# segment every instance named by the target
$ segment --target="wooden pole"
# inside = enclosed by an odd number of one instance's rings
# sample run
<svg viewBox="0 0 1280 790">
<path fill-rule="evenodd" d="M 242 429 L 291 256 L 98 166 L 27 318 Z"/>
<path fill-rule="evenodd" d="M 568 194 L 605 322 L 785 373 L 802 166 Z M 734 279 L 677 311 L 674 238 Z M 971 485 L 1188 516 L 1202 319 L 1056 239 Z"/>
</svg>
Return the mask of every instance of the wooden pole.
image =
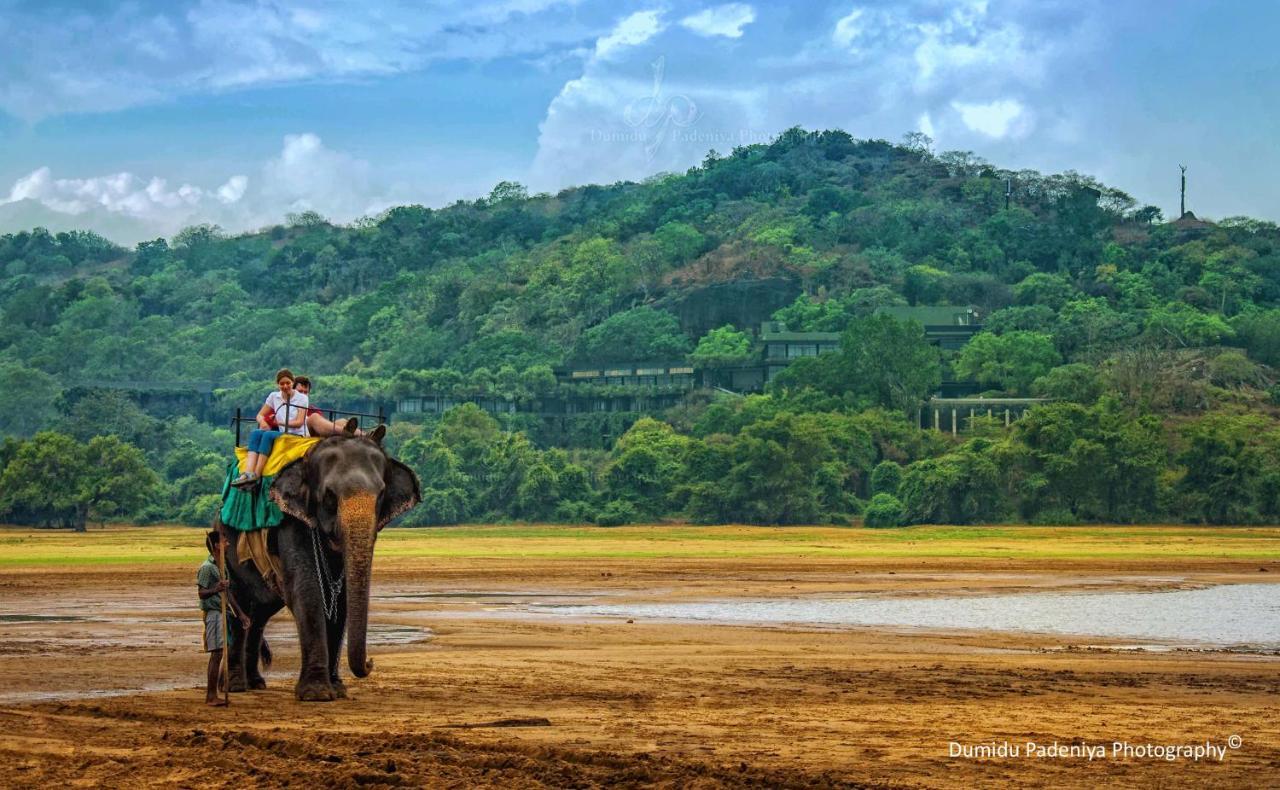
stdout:
<svg viewBox="0 0 1280 790">
<path fill-rule="evenodd" d="M 222 627 L 223 631 L 224 642 L 220 672 L 224 685 L 224 699 L 229 706 L 229 670 L 230 630 L 227 619 L 227 602 L 229 591 L 229 587 L 220 594 Z M 221 581 L 228 581 L 225 554 L 227 537 L 224 528 L 219 528 L 219 572 Z"/>
</svg>

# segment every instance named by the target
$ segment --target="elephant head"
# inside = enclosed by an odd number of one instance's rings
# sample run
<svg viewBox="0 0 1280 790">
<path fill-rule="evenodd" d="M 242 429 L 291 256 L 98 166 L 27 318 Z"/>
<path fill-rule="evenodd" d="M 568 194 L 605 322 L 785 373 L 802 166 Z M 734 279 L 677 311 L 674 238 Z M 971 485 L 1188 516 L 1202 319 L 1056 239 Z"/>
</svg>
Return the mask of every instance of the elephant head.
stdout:
<svg viewBox="0 0 1280 790">
<path fill-rule="evenodd" d="M 347 433 L 323 439 L 303 458 L 288 465 L 274 480 L 270 495 L 283 512 L 298 519 L 317 531 L 332 549 L 343 556 L 347 602 L 348 661 L 351 673 L 359 678 L 369 675 L 373 662 L 365 657 L 372 557 L 377 533 L 391 520 L 419 503 L 421 496 L 418 478 L 407 466 L 389 457 L 380 445 L 386 429 L 380 425 L 364 438 Z"/>
</svg>

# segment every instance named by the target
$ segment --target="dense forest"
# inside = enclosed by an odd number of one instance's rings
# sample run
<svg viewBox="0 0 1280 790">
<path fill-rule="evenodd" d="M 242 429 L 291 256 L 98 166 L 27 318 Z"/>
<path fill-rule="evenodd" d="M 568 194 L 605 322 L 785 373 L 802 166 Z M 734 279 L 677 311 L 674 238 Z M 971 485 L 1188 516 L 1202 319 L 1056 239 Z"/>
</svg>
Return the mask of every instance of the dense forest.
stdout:
<svg viewBox="0 0 1280 790">
<path fill-rule="evenodd" d="M 675 360 L 711 369 L 758 356 L 757 320 L 778 319 L 795 331 L 843 332 L 839 351 L 795 362 L 762 393 L 740 397 L 696 389 L 662 413 L 581 415 L 583 441 L 552 447 L 532 414 L 491 415 L 469 404 L 440 415 L 395 416 L 388 445 L 421 475 L 425 503 L 404 519 L 409 525 L 516 519 L 608 524 L 667 518 L 709 523 L 908 523 L 1275 522 L 1280 504 L 1280 227 L 1260 220 L 1172 218 L 1084 175 L 1005 171 L 967 152 L 935 153 L 919 134 L 899 144 L 794 129 L 771 142 L 715 153 L 686 173 L 538 195 L 504 181 L 486 198 L 436 210 L 406 205 L 344 227 L 307 212 L 259 232 L 233 236 L 205 225 L 125 250 L 92 233 L 19 232 L 0 238 L 0 520 L 57 525 L 107 519 L 206 523 L 216 508 L 233 440 L 226 421 L 234 408 L 257 409 L 281 365 L 312 376 L 321 405 L 385 402 L 427 391 L 518 400 L 564 392 L 556 367 Z M 919 429 L 916 415 L 946 369 L 993 395 L 1045 398 L 1013 425 L 979 420 L 961 435 Z M 943 352 L 925 342 L 922 328 L 876 311 L 891 305 L 972 305 L 984 327 L 962 350 Z M 144 396 L 165 383 L 215 389 L 212 404 Z"/>
</svg>

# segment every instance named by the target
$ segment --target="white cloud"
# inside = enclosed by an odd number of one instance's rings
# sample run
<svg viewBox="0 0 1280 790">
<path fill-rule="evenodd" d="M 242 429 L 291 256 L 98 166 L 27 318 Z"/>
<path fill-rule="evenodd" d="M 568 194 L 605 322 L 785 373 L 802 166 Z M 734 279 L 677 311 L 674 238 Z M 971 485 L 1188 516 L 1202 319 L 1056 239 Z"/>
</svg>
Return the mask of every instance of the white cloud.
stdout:
<svg viewBox="0 0 1280 790">
<path fill-rule="evenodd" d="M 285 136 L 281 154 L 264 165 L 262 195 L 265 206 L 275 213 L 313 210 L 337 220 L 346 221 L 379 208 L 379 198 L 371 187 L 370 169 L 367 162 L 326 147 L 316 134 L 306 133 Z"/>
<path fill-rule="evenodd" d="M 929 112 L 925 112 L 920 115 L 917 121 L 918 130 L 931 138 L 936 137 L 936 130 Z"/>
<path fill-rule="evenodd" d="M 210 193 L 189 184 L 183 184 L 176 189 L 170 189 L 165 179 L 154 177 L 146 181 L 131 173 L 125 172 L 89 178 L 54 178 L 50 167 L 41 167 L 15 182 L 7 199 L 0 200 L 0 205 L 27 200 L 35 201 L 52 211 L 75 216 L 95 211 L 124 215 L 134 219 L 162 224 L 183 222 L 198 211 L 207 198 L 215 198 L 226 205 L 238 201 L 247 185 L 245 176 L 235 176 L 216 192 Z"/>
<path fill-rule="evenodd" d="M 75 12 L 58 5 L 6 9 L 0 16 L 0 75 L 0 110 L 31 122 L 62 113 L 111 111 L 185 95 L 304 80 L 321 80 L 393 74 L 422 68 L 443 58 L 481 61 L 504 56 L 538 57 L 551 49 L 577 45 L 591 33 L 571 12 L 579 0 L 444 0 L 429 5 L 409 0 L 182 0 L 149 9 L 138 3 L 90 4 Z"/>
<path fill-rule="evenodd" d="M 961 102 L 952 102 L 952 106 L 959 114 L 963 123 L 970 129 L 991 138 L 1000 139 L 1009 136 L 1021 137 L 1030 130 L 1031 118 L 1021 103 L 1012 99 L 1002 99 L 983 104 L 973 104 Z"/>
<path fill-rule="evenodd" d="M 246 176 L 238 175 L 230 178 L 223 186 L 219 187 L 216 193 L 219 200 L 225 204 L 229 204 L 237 202 L 243 197 L 248 185 L 248 180 Z"/>
<path fill-rule="evenodd" d="M 865 10 L 861 8 L 854 8 L 845 16 L 838 20 L 832 32 L 832 39 L 838 45 L 844 48 L 852 48 L 854 44 L 863 33 L 864 29 L 862 19 L 865 14 Z"/>
<path fill-rule="evenodd" d="M 624 50 L 647 42 L 664 29 L 661 12 L 652 10 L 633 13 L 619 22 L 609 34 L 597 40 L 594 56 L 599 59 L 609 59 Z"/>
<path fill-rule="evenodd" d="M 50 167 L 42 167 L 15 181 L 7 198 L 0 198 L 0 207 L 10 206 L 1 216 L 31 216 L 35 208 L 62 217 L 77 218 L 82 227 L 110 234 L 109 238 L 126 243 L 173 233 L 187 225 L 212 222 L 234 232 L 249 230 L 282 220 L 287 213 L 314 210 L 335 221 L 346 222 L 367 214 L 374 214 L 396 203 L 391 188 L 373 178 L 368 162 L 327 147 L 316 134 L 306 133 L 285 136 L 279 154 L 264 162 L 256 179 L 237 173 L 215 188 L 204 188 L 185 183 L 173 189 L 163 177 L 144 178 L 129 172 L 83 178 L 55 178 Z"/>
<path fill-rule="evenodd" d="M 605 35 L 607 58 L 586 58 L 581 72 L 566 83 L 550 103 L 539 126 L 538 149 L 526 180 L 534 190 L 645 177 L 664 170 L 680 171 L 701 161 L 710 148 L 726 153 L 736 146 L 768 141 L 770 136 L 790 127 L 843 128 L 857 137 L 895 140 L 913 128 L 940 140 L 940 148 L 1020 139 L 1061 113 L 1040 85 L 1044 74 L 1090 56 L 1096 42 L 1087 21 L 1092 0 L 1054 6 L 1003 0 L 940 3 L 933 0 L 908 0 L 890 5 L 847 0 L 816 29 L 777 28 L 771 51 L 793 53 L 745 60 L 727 49 L 690 46 L 680 37 L 664 37 L 659 18 L 645 27 L 644 46 L 614 47 L 618 29 Z M 676 24 L 687 27 L 685 15 Z"/>
<path fill-rule="evenodd" d="M 1060 55 L 1063 47 L 1079 44 L 1070 40 L 1071 30 L 1048 30 L 1035 34 L 1007 7 L 1000 13 L 990 13 L 986 0 L 966 0 L 956 3 L 940 5 L 924 2 L 907 2 L 884 8 L 855 7 L 836 21 L 830 32 L 830 41 L 840 52 L 853 55 L 882 69 L 895 88 L 925 95 L 938 91 L 956 91 L 960 86 L 1001 82 L 1035 85 L 1042 81 L 1048 64 Z M 812 60 L 815 52 L 809 51 L 804 56 Z"/>
<path fill-rule="evenodd" d="M 1024 41 L 1022 33 L 1014 27 L 1003 27 L 974 34 L 972 38 L 958 33 L 951 25 L 926 25 L 921 27 L 922 39 L 914 51 L 918 82 L 924 86 L 941 76 L 953 74 L 959 70 L 990 70 L 1003 69 L 1023 82 L 1038 81 L 1043 74 L 1044 53 L 1035 51 Z"/>
<path fill-rule="evenodd" d="M 756 12 L 752 6 L 741 3 L 730 3 L 704 10 L 698 13 L 687 16 L 680 21 L 681 25 L 703 36 L 720 36 L 730 38 L 740 38 L 743 34 L 743 28 L 756 20 Z"/>
</svg>

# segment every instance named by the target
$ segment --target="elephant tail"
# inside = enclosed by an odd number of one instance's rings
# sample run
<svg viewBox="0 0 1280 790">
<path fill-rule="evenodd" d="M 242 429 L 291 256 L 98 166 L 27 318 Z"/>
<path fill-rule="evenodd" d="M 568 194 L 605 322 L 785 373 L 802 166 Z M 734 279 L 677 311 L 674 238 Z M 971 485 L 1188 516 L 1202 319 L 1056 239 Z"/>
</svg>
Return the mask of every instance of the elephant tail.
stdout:
<svg viewBox="0 0 1280 790">
<path fill-rule="evenodd" d="M 268 642 L 264 637 L 261 642 L 259 655 L 261 664 L 264 669 L 268 669 L 271 667 L 273 656 L 271 649 Z"/>
</svg>

